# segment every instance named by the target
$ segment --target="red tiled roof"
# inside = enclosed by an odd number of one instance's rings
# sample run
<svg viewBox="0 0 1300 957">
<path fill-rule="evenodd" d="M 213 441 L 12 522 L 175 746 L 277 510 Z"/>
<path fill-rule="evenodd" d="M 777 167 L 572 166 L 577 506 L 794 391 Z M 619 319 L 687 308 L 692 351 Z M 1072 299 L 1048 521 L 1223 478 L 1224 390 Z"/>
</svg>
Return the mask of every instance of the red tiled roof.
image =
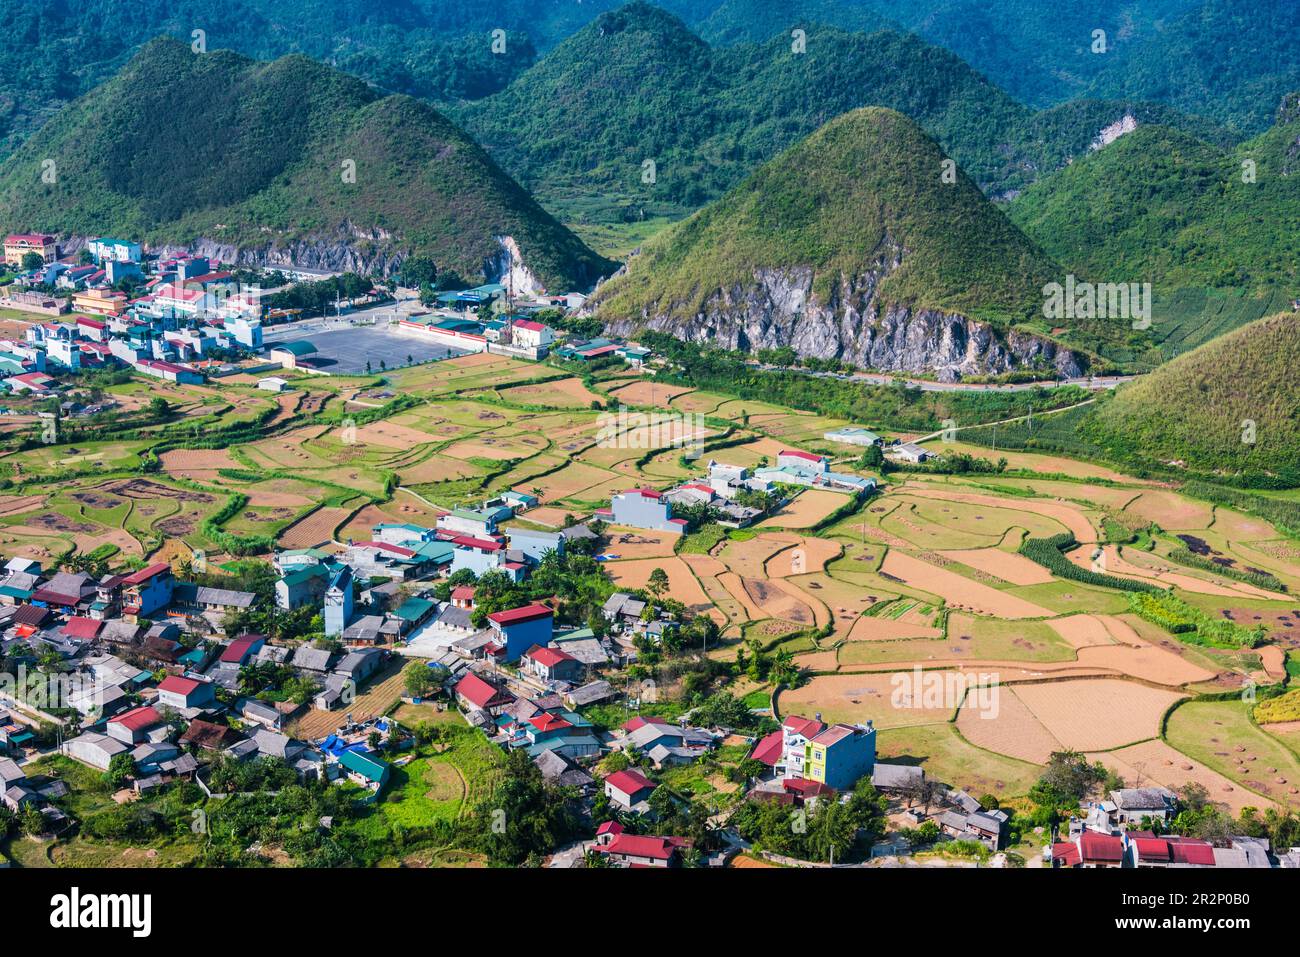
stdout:
<svg viewBox="0 0 1300 957">
<path fill-rule="evenodd" d="M 472 586 L 461 585 L 454 588 L 451 593 L 452 600 L 466 600 L 475 598 L 476 589 Z"/>
<path fill-rule="evenodd" d="M 71 638 L 92 639 L 96 636 L 103 625 L 102 621 L 81 617 L 73 617 L 63 626 L 62 633 Z"/>
<path fill-rule="evenodd" d="M 623 725 L 623 730 L 629 733 L 633 732 L 648 724 L 652 724 L 667 727 L 674 727 L 673 722 L 654 716 L 642 716 L 638 715 L 627 722 Z"/>
<path fill-rule="evenodd" d="M 565 661 L 577 661 L 573 656 L 559 649 L 535 645 L 523 654 L 535 661 L 550 669 Z"/>
<path fill-rule="evenodd" d="M 611 820 L 601 824 L 595 833 L 599 836 L 607 833 L 620 834 L 625 830 L 619 822 Z"/>
<path fill-rule="evenodd" d="M 510 695 L 500 690 L 476 675 L 471 673 L 466 675 L 457 683 L 455 690 L 457 695 L 466 699 L 479 708 L 484 709 L 496 703 L 510 701 Z"/>
<path fill-rule="evenodd" d="M 1081 835 L 1079 841 L 1082 858 L 1085 862 L 1120 862 L 1123 858 L 1123 851 L 1122 840 L 1118 837 L 1085 830 Z"/>
<path fill-rule="evenodd" d="M 118 724 L 132 731 L 141 731 L 154 726 L 162 722 L 162 716 L 153 706 L 141 706 L 109 719 L 108 724 Z"/>
<path fill-rule="evenodd" d="M 645 498 L 656 499 L 661 498 L 662 493 L 653 489 L 638 488 L 627 490 L 624 494 L 632 495 L 633 494 L 639 495 Z"/>
<path fill-rule="evenodd" d="M 644 789 L 652 789 L 656 787 L 655 783 L 651 781 L 642 773 L 635 769 L 628 769 L 613 773 L 606 778 L 606 783 L 625 794 L 631 796 Z"/>
<path fill-rule="evenodd" d="M 785 449 L 779 452 L 779 456 L 793 456 L 816 462 L 821 462 L 824 457 L 822 456 L 798 450 Z"/>
<path fill-rule="evenodd" d="M 1075 843 L 1069 842 L 1059 842 L 1052 845 L 1052 854 L 1054 861 L 1058 861 L 1065 866 L 1078 866 L 1081 862 L 1079 850 Z"/>
<path fill-rule="evenodd" d="M 677 849 L 686 843 L 683 839 L 674 837 L 664 837 L 622 834 L 616 836 L 609 844 L 597 849 L 604 853 L 649 858 L 657 860 L 669 860 Z"/>
<path fill-rule="evenodd" d="M 16 243 L 20 242 L 37 243 L 44 245 L 54 242 L 55 237 L 47 234 L 33 233 L 20 233 L 6 235 L 5 243 Z"/>
<path fill-rule="evenodd" d="M 482 539 L 470 536 L 456 536 L 451 540 L 454 545 L 478 549 L 484 551 L 498 551 L 505 547 L 503 543 L 487 539 Z"/>
<path fill-rule="evenodd" d="M 573 727 L 572 723 L 559 716 L 544 712 L 527 720 L 539 733 Z"/>
<path fill-rule="evenodd" d="M 525 329 L 531 331 L 541 331 L 546 328 L 543 324 L 532 320 L 521 319 L 512 321 L 515 327 Z"/>
<path fill-rule="evenodd" d="M 124 579 L 123 583 L 127 585 L 139 585 L 158 575 L 170 570 L 170 564 L 163 562 L 153 564 L 130 575 Z"/>
<path fill-rule="evenodd" d="M 796 715 L 789 715 L 784 719 L 783 726 L 801 735 L 806 738 L 811 739 L 824 730 L 825 726 L 821 721 Z"/>
<path fill-rule="evenodd" d="M 1168 842 L 1173 863 L 1213 866 L 1215 862 L 1213 848 L 1208 842 L 1185 839 Z"/>
<path fill-rule="evenodd" d="M 246 634 L 233 640 L 226 648 L 220 657 L 220 661 L 228 663 L 241 663 L 252 647 L 259 642 L 264 640 L 262 636 L 253 634 Z"/>
<path fill-rule="evenodd" d="M 770 767 L 775 765 L 782 755 L 783 747 L 783 738 L 781 730 L 776 730 L 759 740 L 749 757 Z"/>
<path fill-rule="evenodd" d="M 507 626 L 553 616 L 553 610 L 544 605 L 532 604 L 525 606 L 493 613 L 487 616 L 488 620 L 499 626 Z"/>
<path fill-rule="evenodd" d="M 187 697 L 203 684 L 194 679 L 177 676 L 169 676 L 159 684 L 159 690 L 180 695 Z"/>
<path fill-rule="evenodd" d="M 382 542 L 369 541 L 355 543 L 354 547 L 372 548 L 391 552 L 402 557 L 414 557 L 416 552 L 407 548 Z"/>
</svg>

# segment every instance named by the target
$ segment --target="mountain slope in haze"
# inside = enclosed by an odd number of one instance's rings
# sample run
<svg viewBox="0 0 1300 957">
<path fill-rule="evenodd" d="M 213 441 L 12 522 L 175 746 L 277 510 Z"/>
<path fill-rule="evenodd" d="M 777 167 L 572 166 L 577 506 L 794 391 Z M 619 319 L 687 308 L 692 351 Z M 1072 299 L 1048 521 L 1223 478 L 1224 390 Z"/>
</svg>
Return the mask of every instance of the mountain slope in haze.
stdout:
<svg viewBox="0 0 1300 957">
<path fill-rule="evenodd" d="M 1079 371 L 1081 358 L 1040 338 L 1009 328 L 1041 305 L 1041 289 L 1058 271 L 963 175 L 943 183 L 944 155 L 914 122 L 894 111 L 868 107 L 839 117 L 764 166 L 717 202 L 654 237 L 620 274 L 600 286 L 588 307 L 619 333 L 646 328 L 741 350 L 792 346 L 800 355 L 843 359 L 863 367 L 937 372 L 946 377 L 1052 365 L 1071 373 Z"/>
<path fill-rule="evenodd" d="M 1288 313 L 1249 324 L 1179 357 L 1103 399 L 1086 428 L 1091 438 L 1118 458 L 1186 462 L 1191 469 L 1276 473 L 1280 471 L 1300 472 L 1300 382 L 1294 372 L 1300 360 L 1300 314 Z"/>
<path fill-rule="evenodd" d="M 1160 126 L 1140 128 L 1041 179 L 1010 205 L 1012 220 L 1053 256 L 1089 279 L 1122 282 L 1149 282 L 1169 286 L 1259 287 L 1278 286 L 1300 293 L 1300 121 L 1300 95 L 1286 99 L 1271 130 L 1233 149 L 1225 149 Z"/>
<path fill-rule="evenodd" d="M 0 167 L 0 222 L 7 228 L 47 230 L 68 235 L 123 234 L 154 244 L 187 245 L 211 251 L 226 260 L 285 262 L 387 272 L 408 255 L 423 255 L 463 277 L 496 276 L 505 266 L 501 237 L 513 237 L 527 267 L 544 283 L 580 288 L 610 267 L 544 211 L 456 126 L 422 102 L 403 96 L 382 97 L 361 81 L 296 55 L 265 64 L 225 51 L 197 55 L 176 40 L 160 39 L 147 45 L 118 76 L 65 108 Z M 42 182 L 43 161 L 55 161 L 56 182 Z"/>
</svg>

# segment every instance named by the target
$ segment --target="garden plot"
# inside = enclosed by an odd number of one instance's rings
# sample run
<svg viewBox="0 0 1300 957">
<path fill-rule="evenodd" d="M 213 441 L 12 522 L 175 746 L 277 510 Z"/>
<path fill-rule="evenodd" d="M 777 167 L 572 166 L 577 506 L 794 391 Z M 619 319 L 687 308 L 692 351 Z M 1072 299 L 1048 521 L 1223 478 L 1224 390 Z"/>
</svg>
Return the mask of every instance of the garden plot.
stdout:
<svg viewBox="0 0 1300 957">
<path fill-rule="evenodd" d="M 1171 704 L 1186 696 L 1181 693 L 1151 688 L 1134 682 L 1108 678 L 1067 680 L 1017 685 L 1013 690 L 1048 731 L 1068 748 L 1081 751 L 1108 750 L 1158 736 L 1161 717 Z"/>
<path fill-rule="evenodd" d="M 890 550 L 881 566 L 883 572 L 927 593 L 943 597 L 950 607 L 969 610 L 977 614 L 1008 618 L 1026 618 L 1053 617 L 1052 611 L 1033 603 L 971 580 L 955 573 L 904 554 L 897 550 Z"/>
</svg>

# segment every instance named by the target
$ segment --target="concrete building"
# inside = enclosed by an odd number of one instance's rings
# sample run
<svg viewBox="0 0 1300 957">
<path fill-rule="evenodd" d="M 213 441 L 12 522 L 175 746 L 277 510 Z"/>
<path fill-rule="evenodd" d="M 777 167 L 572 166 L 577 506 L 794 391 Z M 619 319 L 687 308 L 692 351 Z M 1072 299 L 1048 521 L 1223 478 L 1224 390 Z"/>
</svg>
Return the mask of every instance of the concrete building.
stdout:
<svg viewBox="0 0 1300 957">
<path fill-rule="evenodd" d="M 671 505 L 660 492 L 649 489 L 633 489 L 614 496 L 611 501 L 611 520 L 617 524 L 638 528 L 683 534 L 687 529 L 685 520 L 673 518 Z"/>
</svg>

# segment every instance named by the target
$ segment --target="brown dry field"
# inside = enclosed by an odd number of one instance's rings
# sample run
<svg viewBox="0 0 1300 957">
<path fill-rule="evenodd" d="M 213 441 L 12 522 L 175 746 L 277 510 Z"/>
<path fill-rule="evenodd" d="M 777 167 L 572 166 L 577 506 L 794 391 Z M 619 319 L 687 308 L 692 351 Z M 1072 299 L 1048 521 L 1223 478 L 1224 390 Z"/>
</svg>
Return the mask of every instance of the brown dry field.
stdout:
<svg viewBox="0 0 1300 957">
<path fill-rule="evenodd" d="M 821 712 L 826 723 L 847 722 L 852 724 L 872 719 L 879 729 L 946 722 L 956 708 L 924 707 L 925 701 L 914 702 L 912 707 L 895 707 L 893 702 L 894 688 L 892 673 L 858 673 L 816 676 L 800 688 L 782 691 L 778 703 L 782 717 L 792 714 L 808 716 Z M 892 671 L 906 671 L 895 666 Z"/>
<path fill-rule="evenodd" d="M 809 489 L 803 491 L 790 503 L 759 523 L 759 527 L 805 528 L 816 525 L 847 502 L 847 498 L 843 494 L 817 489 Z"/>
<path fill-rule="evenodd" d="M 978 747 L 1037 764 L 1046 764 L 1052 752 L 1064 750 L 1063 746 L 1032 713 L 1026 704 L 1004 685 L 996 690 L 996 713 L 987 718 L 981 716 L 981 711 L 969 703 L 964 705 L 958 716 L 957 728 L 966 739 Z"/>
<path fill-rule="evenodd" d="M 1180 693 L 1150 688 L 1143 685 L 1118 679 L 1103 678 L 1059 681 L 1017 685 L 1014 691 L 1039 721 L 1066 747 L 1081 751 L 1108 750 L 1158 736 L 1160 717 L 1171 704 L 1186 696 Z"/>
<path fill-rule="evenodd" d="M 224 449 L 201 450 L 175 449 L 162 453 L 159 457 L 163 470 L 169 473 L 193 478 L 198 473 L 210 473 L 220 469 L 239 469 L 243 467 Z"/>
<path fill-rule="evenodd" d="M 19 514 L 35 509 L 44 504 L 45 495 L 34 495 L 18 496 L 2 495 L 0 499 L 0 515 Z"/>
<path fill-rule="evenodd" d="M 1077 656 L 1080 664 L 1113 669 L 1121 674 L 1173 687 L 1211 680 L 1215 674 L 1170 651 L 1153 646 L 1135 647 L 1124 645 L 1110 645 L 1078 648 Z"/>
<path fill-rule="evenodd" d="M 730 569 L 743 577 L 756 578 L 764 577 L 766 564 L 772 557 L 782 550 L 803 541 L 803 537 L 792 533 L 764 532 L 752 539 L 744 541 L 728 540 L 717 555 Z"/>
<path fill-rule="evenodd" d="M 1150 740 L 1111 752 L 1088 754 L 1089 760 L 1098 760 L 1122 776 L 1128 786 L 1148 786 L 1151 782 L 1179 791 L 1185 784 L 1196 783 L 1205 787 L 1211 800 L 1227 805 L 1232 814 L 1237 815 L 1244 807 L 1251 806 L 1264 810 L 1278 806 L 1267 798 L 1235 785 L 1226 777 L 1183 754 L 1161 740 Z"/>
<path fill-rule="evenodd" d="M 617 478 L 611 472 L 577 462 L 572 462 L 559 471 L 540 478 L 528 485 L 529 492 L 535 486 L 542 489 L 543 493 L 540 497 L 543 502 L 552 502 L 574 496 L 583 491 L 610 481 Z M 624 478 L 618 480 L 631 488 L 633 483 Z"/>
<path fill-rule="evenodd" d="M 616 398 L 619 402 L 629 405 L 659 407 L 667 407 L 673 398 L 694 391 L 693 387 L 669 385 L 648 380 L 637 380 L 630 384 L 611 391 L 610 395 Z"/>
<path fill-rule="evenodd" d="M 939 552 L 944 556 L 1015 585 L 1032 585 L 1050 582 L 1053 576 L 1043 567 L 1021 555 L 996 548 L 983 548 Z"/>
<path fill-rule="evenodd" d="M 1115 640 L 1105 623 L 1097 616 L 1088 614 L 1077 614 L 1047 622 L 1055 631 L 1075 649 L 1093 646 L 1111 646 Z"/>
<path fill-rule="evenodd" d="M 1210 524 L 1214 508 L 1210 504 L 1189 499 L 1168 490 L 1152 490 L 1142 494 L 1127 507 L 1126 511 L 1159 525 L 1166 530 L 1206 529 Z"/>
<path fill-rule="evenodd" d="M 1053 617 L 1053 612 L 1016 596 L 1007 594 L 949 571 L 891 549 L 884 559 L 882 570 L 927 593 L 945 597 L 949 607 L 1007 619 Z"/>
<path fill-rule="evenodd" d="M 1249 597 L 1289 601 L 1288 596 L 1264 591 L 1248 584 L 1222 579 L 1217 583 L 1176 570 L 1158 557 L 1131 549 L 1121 549 L 1113 544 L 1101 547 L 1105 573 L 1139 579 L 1168 587 L 1176 586 L 1190 592 L 1223 597 L 1238 598 Z M 1082 547 L 1072 551 L 1066 556 L 1077 566 L 1088 569 L 1092 568 L 1094 548 Z M 1127 559 L 1132 554 L 1134 561 Z"/>
<path fill-rule="evenodd" d="M 460 441 L 443 450 L 440 454 L 460 459 L 477 458 L 491 459 L 499 461 L 526 458 L 544 449 L 547 444 L 547 438 L 539 435 L 511 436 L 482 435 L 476 438 Z"/>
<path fill-rule="evenodd" d="M 721 624 L 725 624 L 725 617 L 715 609 L 688 566 L 678 557 L 609 562 L 604 565 L 615 584 L 623 588 L 638 589 L 646 587 L 651 573 L 655 568 L 662 568 L 668 576 L 669 586 L 666 594 L 685 604 L 690 611 L 710 614 Z"/>
<path fill-rule="evenodd" d="M 678 534 L 610 525 L 607 531 L 608 544 L 606 548 L 607 553 L 618 555 L 620 559 L 632 560 L 650 558 L 664 558 L 674 556 L 674 546 L 682 537 Z"/>
<path fill-rule="evenodd" d="M 419 445 L 437 442 L 442 438 L 428 432 L 389 421 L 379 421 L 364 425 L 356 429 L 355 439 L 358 444 L 376 445 L 382 447 L 403 450 Z M 344 430 L 340 428 L 331 432 L 331 437 L 339 441 L 345 441 Z"/>
<path fill-rule="evenodd" d="M 309 548 L 330 541 L 335 528 L 347 518 L 352 510 L 344 508 L 330 508 L 322 507 L 285 529 L 280 535 L 278 541 L 281 546 L 288 549 Z"/>
<path fill-rule="evenodd" d="M 566 516 L 573 514 L 562 508 L 543 506 L 537 506 L 519 514 L 528 521 L 553 528 L 561 528 L 565 526 Z M 521 487 L 514 490 L 528 493 L 527 489 Z"/>
<path fill-rule="evenodd" d="M 811 605 L 783 587 L 784 583 L 771 581 L 764 579 L 752 579 L 744 578 L 741 583 L 752 604 L 761 610 L 761 616 L 795 623 L 806 626 L 823 623 L 827 620 L 824 610 L 819 617 Z"/>
<path fill-rule="evenodd" d="M 574 377 L 530 385 L 520 385 L 497 390 L 507 400 L 529 405 L 543 405 L 560 408 L 590 408 L 592 401 L 602 401 L 602 397 L 590 391 L 581 379 Z"/>
<path fill-rule="evenodd" d="M 745 588 L 742 579 L 736 573 L 728 571 L 717 575 L 716 579 L 735 603 L 744 611 L 745 617 L 755 621 L 768 617 L 767 613 L 755 603 Z"/>
<path fill-rule="evenodd" d="M 828 539 L 805 537 L 796 544 L 777 553 L 766 562 L 765 569 L 768 578 L 781 578 L 823 572 L 827 563 L 841 555 L 844 549 L 838 542 Z"/>
<path fill-rule="evenodd" d="M 454 458 L 450 458 L 443 454 L 435 453 L 413 464 L 396 468 L 403 482 L 413 485 L 442 482 L 471 477 L 481 473 L 472 465 Z"/>
</svg>

